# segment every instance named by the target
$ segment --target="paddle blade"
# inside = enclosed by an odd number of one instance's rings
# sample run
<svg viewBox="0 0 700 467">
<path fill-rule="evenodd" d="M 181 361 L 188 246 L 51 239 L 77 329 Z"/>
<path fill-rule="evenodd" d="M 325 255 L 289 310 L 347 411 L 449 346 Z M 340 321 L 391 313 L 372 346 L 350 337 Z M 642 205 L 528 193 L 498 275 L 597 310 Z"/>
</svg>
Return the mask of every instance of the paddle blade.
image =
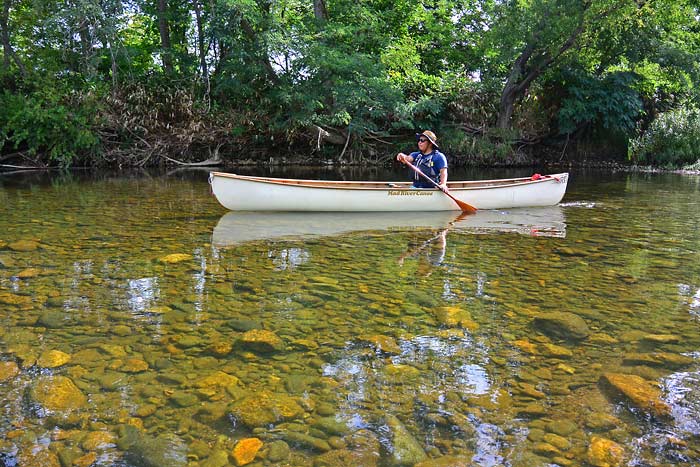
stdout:
<svg viewBox="0 0 700 467">
<path fill-rule="evenodd" d="M 464 213 L 470 214 L 474 214 L 477 212 L 477 208 L 474 207 L 469 204 L 458 199 L 448 193 L 444 193 L 446 194 L 457 204 Z"/>
</svg>

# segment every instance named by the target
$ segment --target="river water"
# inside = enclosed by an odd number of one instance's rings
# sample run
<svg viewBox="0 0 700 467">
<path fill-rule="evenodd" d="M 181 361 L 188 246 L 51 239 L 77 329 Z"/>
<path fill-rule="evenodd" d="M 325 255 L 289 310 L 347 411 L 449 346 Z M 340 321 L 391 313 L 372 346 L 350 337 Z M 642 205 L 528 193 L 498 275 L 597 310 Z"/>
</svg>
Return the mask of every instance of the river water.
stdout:
<svg viewBox="0 0 700 467">
<path fill-rule="evenodd" d="M 700 465 L 700 176 L 573 171 L 563 204 L 549 208 L 483 212 L 463 219 L 454 214 L 371 215 L 229 214 L 210 196 L 206 171 L 165 174 L 97 175 L 78 173 L 0 175 L 0 465 L 11 466 L 378 466 L 447 466 Z M 380 171 L 325 172 L 326 178 L 399 180 L 404 174 Z M 463 177 L 482 178 L 500 174 L 462 173 Z M 304 176 L 303 172 L 278 171 L 275 175 Z"/>
</svg>

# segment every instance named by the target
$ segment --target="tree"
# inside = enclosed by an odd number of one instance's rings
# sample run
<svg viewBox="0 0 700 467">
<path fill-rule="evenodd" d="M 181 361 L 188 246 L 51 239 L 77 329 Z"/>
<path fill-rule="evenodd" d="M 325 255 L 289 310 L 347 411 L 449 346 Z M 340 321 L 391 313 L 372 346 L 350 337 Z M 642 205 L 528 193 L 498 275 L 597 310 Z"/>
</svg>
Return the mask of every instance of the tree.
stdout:
<svg viewBox="0 0 700 467">
<path fill-rule="evenodd" d="M 15 52 L 12 46 L 11 40 L 10 23 L 10 12 L 13 2 L 12 0 L 3 0 L 2 10 L 0 12 L 0 38 L 3 48 L 3 68 L 8 71 L 13 61 L 23 77 L 28 73 L 22 60 Z"/>
<path fill-rule="evenodd" d="M 504 3 L 502 9 L 496 13 L 497 19 L 491 33 L 504 39 L 502 45 L 504 54 L 513 58 L 507 74 L 501 95 L 496 126 L 502 129 L 510 128 L 515 102 L 525 94 L 529 86 L 546 71 L 561 60 L 568 51 L 577 45 L 577 41 L 586 28 L 591 26 L 599 17 L 600 13 L 595 11 L 591 14 L 592 1 L 566 0 L 542 0 L 529 3 L 513 2 Z"/>
<path fill-rule="evenodd" d="M 170 40 L 170 33 L 168 5 L 167 0 L 157 0 L 157 6 L 158 28 L 160 36 L 163 67 L 167 74 L 173 74 L 174 69 L 173 65 L 171 41 Z"/>
</svg>

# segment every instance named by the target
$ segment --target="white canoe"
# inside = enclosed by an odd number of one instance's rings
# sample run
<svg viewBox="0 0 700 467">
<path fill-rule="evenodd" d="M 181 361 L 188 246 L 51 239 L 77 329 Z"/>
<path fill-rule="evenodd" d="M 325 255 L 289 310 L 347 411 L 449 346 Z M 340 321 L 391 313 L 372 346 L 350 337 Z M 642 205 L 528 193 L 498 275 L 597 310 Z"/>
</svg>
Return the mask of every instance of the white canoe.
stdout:
<svg viewBox="0 0 700 467">
<path fill-rule="evenodd" d="M 228 212 L 220 218 L 212 233 L 212 244 L 219 248 L 237 245 L 252 241 L 262 240 L 273 241 L 302 239 L 340 235 L 355 232 L 388 232 L 422 230 L 448 229 L 452 232 L 473 234 L 510 233 L 540 237 L 555 237 L 562 238 L 566 236 L 566 224 L 563 209 L 559 206 L 521 208 L 502 210 L 482 210 L 471 216 L 448 211 L 415 213 L 411 212 L 318 212 L 314 213 L 294 212 Z"/>
<path fill-rule="evenodd" d="M 213 193 L 221 204 L 229 210 L 240 211 L 377 211 L 391 212 L 412 211 L 452 211 L 461 209 L 456 203 L 441 191 L 434 189 L 412 189 L 409 182 L 374 182 L 328 181 L 288 179 L 246 176 L 211 171 L 209 179 Z M 494 180 L 449 182 L 448 187 L 452 196 L 479 209 L 502 209 L 522 207 L 550 206 L 558 204 L 564 196 L 568 180 L 568 172 L 545 176 L 534 180 L 530 177 Z"/>
</svg>

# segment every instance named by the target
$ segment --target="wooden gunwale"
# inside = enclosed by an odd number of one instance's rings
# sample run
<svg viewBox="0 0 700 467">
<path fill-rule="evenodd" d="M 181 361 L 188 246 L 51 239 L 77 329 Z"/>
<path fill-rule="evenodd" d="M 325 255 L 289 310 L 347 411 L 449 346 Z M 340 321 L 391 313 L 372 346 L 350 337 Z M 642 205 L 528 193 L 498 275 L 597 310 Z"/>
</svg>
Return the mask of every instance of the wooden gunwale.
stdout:
<svg viewBox="0 0 700 467">
<path fill-rule="evenodd" d="M 378 182 L 356 181 L 333 181 L 293 179 L 272 178 L 268 177 L 246 176 L 228 173 L 218 172 L 212 172 L 212 175 L 227 178 L 245 180 L 276 185 L 292 185 L 302 187 L 325 189 L 381 190 L 409 189 L 412 182 Z M 506 179 L 467 181 L 448 182 L 449 189 L 468 190 L 500 188 L 504 186 L 515 186 L 540 183 L 555 180 L 552 176 L 548 176 L 536 180 L 526 177 Z"/>
</svg>

